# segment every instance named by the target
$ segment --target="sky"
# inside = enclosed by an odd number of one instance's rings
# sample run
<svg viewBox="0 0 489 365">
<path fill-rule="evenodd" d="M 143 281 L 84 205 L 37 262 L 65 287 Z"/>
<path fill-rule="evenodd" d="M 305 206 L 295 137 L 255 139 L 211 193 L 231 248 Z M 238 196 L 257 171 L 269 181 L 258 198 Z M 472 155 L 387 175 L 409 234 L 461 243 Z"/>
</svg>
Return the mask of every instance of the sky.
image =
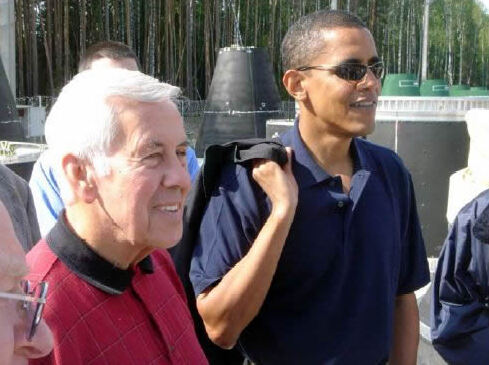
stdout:
<svg viewBox="0 0 489 365">
<path fill-rule="evenodd" d="M 489 14 L 489 0 L 480 0 L 481 3 L 485 6 L 487 14 L 488 12 Z"/>
</svg>

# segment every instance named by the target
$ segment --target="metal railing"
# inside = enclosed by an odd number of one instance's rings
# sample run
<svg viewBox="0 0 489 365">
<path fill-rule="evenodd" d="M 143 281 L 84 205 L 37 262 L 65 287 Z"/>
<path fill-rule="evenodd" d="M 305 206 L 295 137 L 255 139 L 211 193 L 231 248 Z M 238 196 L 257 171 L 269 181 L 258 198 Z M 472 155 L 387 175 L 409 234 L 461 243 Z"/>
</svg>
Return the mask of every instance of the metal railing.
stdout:
<svg viewBox="0 0 489 365">
<path fill-rule="evenodd" d="M 388 120 L 423 121 L 427 120 L 434 121 L 464 121 L 466 112 L 471 109 L 478 108 L 489 109 L 489 97 L 400 97 L 391 96 L 387 97 L 380 97 L 378 102 L 376 119 L 381 120 Z"/>
</svg>

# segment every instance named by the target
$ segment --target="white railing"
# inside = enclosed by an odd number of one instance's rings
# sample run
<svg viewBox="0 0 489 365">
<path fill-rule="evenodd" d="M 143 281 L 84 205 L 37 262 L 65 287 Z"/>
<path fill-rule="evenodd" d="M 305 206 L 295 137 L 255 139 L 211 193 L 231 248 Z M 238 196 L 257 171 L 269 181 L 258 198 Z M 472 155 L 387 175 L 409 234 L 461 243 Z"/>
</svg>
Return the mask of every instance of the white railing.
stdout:
<svg viewBox="0 0 489 365">
<path fill-rule="evenodd" d="M 489 96 L 473 97 L 417 97 L 381 96 L 379 98 L 376 113 L 376 120 L 385 121 L 448 121 L 464 121 L 466 112 L 472 109 L 489 109 Z M 296 104 L 296 112 L 298 108 Z"/>
<path fill-rule="evenodd" d="M 378 103 L 376 120 L 383 120 L 423 121 L 463 121 L 468 110 L 476 108 L 480 108 L 489 109 L 489 97 L 402 97 L 390 96 L 388 97 L 380 97 Z"/>
</svg>

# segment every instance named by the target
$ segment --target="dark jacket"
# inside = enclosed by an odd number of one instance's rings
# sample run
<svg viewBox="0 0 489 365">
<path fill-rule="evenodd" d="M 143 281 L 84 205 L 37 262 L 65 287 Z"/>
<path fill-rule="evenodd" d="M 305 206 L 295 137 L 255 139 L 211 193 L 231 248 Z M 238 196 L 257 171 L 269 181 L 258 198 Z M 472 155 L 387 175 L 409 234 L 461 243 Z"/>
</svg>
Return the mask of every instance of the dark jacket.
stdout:
<svg viewBox="0 0 489 365">
<path fill-rule="evenodd" d="M 202 320 L 198 313 L 193 288 L 189 278 L 190 263 L 198 235 L 204 209 L 218 180 L 223 166 L 228 163 L 240 164 L 249 167 L 251 166 L 250 162 L 254 159 L 268 159 L 276 162 L 283 166 L 287 161 L 287 156 L 284 146 L 277 140 L 255 139 L 249 139 L 230 142 L 223 145 L 212 145 L 206 149 L 204 163 L 186 201 L 184 216 L 184 225 L 182 241 L 170 251 L 180 278 L 183 283 L 188 300 L 189 307 L 196 327 L 197 337 L 211 365 L 221 365 L 243 364 L 243 355 L 235 348 L 231 350 L 224 350 L 213 344 L 208 337 Z"/>
</svg>

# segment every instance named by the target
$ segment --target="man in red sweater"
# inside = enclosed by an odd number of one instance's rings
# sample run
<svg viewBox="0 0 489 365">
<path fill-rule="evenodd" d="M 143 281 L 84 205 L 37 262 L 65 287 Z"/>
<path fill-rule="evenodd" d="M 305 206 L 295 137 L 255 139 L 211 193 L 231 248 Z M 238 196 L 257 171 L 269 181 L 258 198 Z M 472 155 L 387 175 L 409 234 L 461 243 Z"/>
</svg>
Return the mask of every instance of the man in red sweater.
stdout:
<svg viewBox="0 0 489 365">
<path fill-rule="evenodd" d="M 172 99 L 178 95 L 179 89 L 138 72 L 121 69 L 83 71 L 64 87 L 46 121 L 46 139 L 63 178 L 60 182 L 61 193 L 66 206 L 53 229 L 30 252 L 27 259 L 32 269 L 30 279 L 49 281 L 50 289 L 44 315 L 54 334 L 54 349 L 51 355 L 33 363 L 38 364 L 201 364 L 207 362 L 197 341 L 183 290 L 166 249 L 177 243 L 181 236 L 183 203 L 190 186 L 189 176 L 186 170 L 186 137 L 181 117 Z"/>
</svg>

